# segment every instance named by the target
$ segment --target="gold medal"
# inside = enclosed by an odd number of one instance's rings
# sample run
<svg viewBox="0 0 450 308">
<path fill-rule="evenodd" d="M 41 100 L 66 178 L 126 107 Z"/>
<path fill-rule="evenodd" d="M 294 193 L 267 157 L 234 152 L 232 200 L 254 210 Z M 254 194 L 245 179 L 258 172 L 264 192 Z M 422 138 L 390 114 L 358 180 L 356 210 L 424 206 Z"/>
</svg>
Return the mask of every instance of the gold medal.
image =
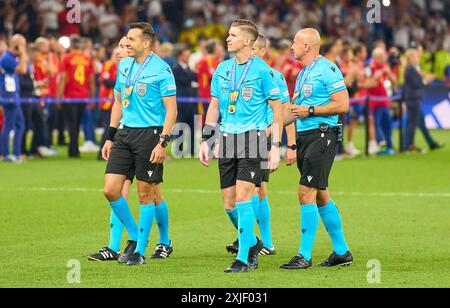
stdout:
<svg viewBox="0 0 450 308">
<path fill-rule="evenodd" d="M 236 107 L 234 105 L 230 105 L 228 108 L 228 112 L 231 114 L 234 114 L 236 111 Z"/>
<path fill-rule="evenodd" d="M 296 104 L 296 101 L 299 96 L 300 93 L 298 92 L 296 93 L 294 93 L 291 103 L 292 105 Z"/>
<path fill-rule="evenodd" d="M 127 107 L 131 104 L 130 103 L 128 99 L 124 99 L 123 101 L 122 99 L 122 106 L 126 108 Z"/>
<path fill-rule="evenodd" d="M 235 102 L 237 101 L 239 94 L 239 92 L 237 91 L 233 92 L 231 92 L 230 95 L 230 102 L 234 103 Z"/>
</svg>

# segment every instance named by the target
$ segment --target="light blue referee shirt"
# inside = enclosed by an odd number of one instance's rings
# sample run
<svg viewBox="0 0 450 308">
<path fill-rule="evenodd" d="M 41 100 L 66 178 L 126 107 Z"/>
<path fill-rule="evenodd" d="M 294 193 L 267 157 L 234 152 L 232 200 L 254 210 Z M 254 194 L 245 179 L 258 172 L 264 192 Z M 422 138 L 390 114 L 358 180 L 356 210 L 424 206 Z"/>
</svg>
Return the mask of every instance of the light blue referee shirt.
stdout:
<svg viewBox="0 0 450 308">
<path fill-rule="evenodd" d="M 275 75 L 275 81 L 280 90 L 281 98 L 281 103 L 284 104 L 288 102 L 290 102 L 290 98 L 289 91 L 285 77 L 281 72 L 274 70 L 273 71 Z M 267 122 L 269 126 L 273 123 L 274 115 L 272 108 L 269 105 L 267 117 Z"/>
<path fill-rule="evenodd" d="M 211 96 L 218 98 L 220 111 L 222 117 L 221 132 L 233 134 L 240 134 L 252 130 L 265 130 L 268 126 L 267 121 L 268 109 L 271 109 L 267 100 L 276 100 L 281 98 L 280 90 L 275 81 L 276 77 L 275 73 L 260 57 L 255 57 L 242 84 L 235 106 L 237 111 L 233 114 L 228 111 L 230 100 L 230 87 L 233 64 L 236 62 L 234 58 L 225 61 L 220 64 L 214 74 L 212 79 L 211 90 Z M 237 65 L 236 72 L 236 83 L 240 80 L 247 64 Z"/>
<path fill-rule="evenodd" d="M 303 106 L 323 106 L 329 104 L 331 101 L 331 95 L 341 91 L 346 90 L 345 82 L 342 74 L 339 68 L 332 62 L 323 57 L 321 57 L 317 62 L 310 72 L 301 91 L 296 103 Z M 297 131 L 299 132 L 317 129 L 322 122 L 332 127 L 336 127 L 338 124 L 339 115 L 335 115 L 331 116 L 315 116 L 299 119 L 297 119 Z M 307 70 L 308 66 L 302 69 Z M 300 74 L 298 78 L 302 77 L 300 72 Z"/>
<path fill-rule="evenodd" d="M 128 127 L 134 128 L 163 127 L 166 114 L 166 109 L 163 103 L 163 97 L 167 97 L 176 95 L 176 83 L 170 66 L 155 53 L 152 58 L 137 79 L 132 93 L 130 97 L 128 106 L 122 105 L 122 119 L 121 124 Z M 119 63 L 118 74 L 115 87 L 115 91 L 120 92 L 123 101 L 125 97 L 125 90 L 128 76 L 129 76 L 131 67 L 133 66 L 131 73 L 131 80 L 134 80 L 135 76 L 142 64 L 134 63 L 134 58 L 128 57 L 123 60 Z"/>
</svg>

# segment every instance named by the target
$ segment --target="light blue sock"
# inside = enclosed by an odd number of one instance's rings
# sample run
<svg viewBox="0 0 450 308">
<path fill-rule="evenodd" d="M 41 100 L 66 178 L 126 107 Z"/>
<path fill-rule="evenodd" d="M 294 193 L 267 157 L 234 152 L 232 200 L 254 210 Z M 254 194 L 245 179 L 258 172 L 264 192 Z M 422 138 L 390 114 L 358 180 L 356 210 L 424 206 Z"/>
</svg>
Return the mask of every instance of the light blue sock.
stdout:
<svg viewBox="0 0 450 308">
<path fill-rule="evenodd" d="M 316 204 L 309 205 L 302 205 L 301 208 L 301 245 L 298 254 L 303 256 L 307 261 L 311 261 L 312 250 L 315 238 L 319 223 L 319 214 L 318 209 Z"/>
<path fill-rule="evenodd" d="M 232 210 L 225 210 L 225 211 L 233 225 L 237 230 L 238 228 L 238 209 L 236 207 Z"/>
<path fill-rule="evenodd" d="M 163 200 L 161 204 L 157 206 L 155 206 L 155 219 L 158 226 L 159 232 L 159 240 L 158 244 L 163 244 L 167 246 L 171 245 L 170 244 L 169 235 L 169 225 L 168 210 L 168 206 L 165 200 Z"/>
<path fill-rule="evenodd" d="M 252 198 L 252 202 L 253 212 L 256 220 L 258 221 L 259 219 L 259 197 L 258 195 L 254 195 Z"/>
<path fill-rule="evenodd" d="M 272 249 L 274 246 L 272 241 L 271 228 L 271 224 L 270 220 L 271 214 L 268 198 L 267 197 L 260 201 L 259 202 L 259 213 L 258 222 L 261 235 L 261 240 L 262 240 L 265 247 Z"/>
<path fill-rule="evenodd" d="M 115 202 L 110 202 L 111 209 L 115 212 L 114 213 L 125 227 L 129 235 L 131 241 L 137 241 L 138 237 L 138 228 L 129 208 L 128 204 L 125 198 L 123 196 Z"/>
<path fill-rule="evenodd" d="M 334 202 L 331 200 L 328 204 L 323 207 L 319 208 L 319 212 L 326 229 L 330 236 L 333 244 L 334 251 L 339 255 L 344 255 L 349 249 L 345 240 L 343 231 L 341 218 L 338 210 Z"/>
<path fill-rule="evenodd" d="M 136 251 L 143 256 L 145 256 L 146 249 L 148 244 L 149 237 L 153 222 L 155 215 L 155 204 L 153 203 L 149 205 L 141 205 L 140 208 L 139 234 L 138 239 Z"/>
<path fill-rule="evenodd" d="M 236 259 L 248 265 L 248 256 L 250 248 L 256 245 L 257 241 L 254 231 L 255 217 L 253 211 L 253 202 L 250 200 L 245 202 L 236 203 L 236 207 L 238 210 L 238 231 L 239 247 L 239 251 L 238 255 Z"/>
<path fill-rule="evenodd" d="M 115 252 L 119 252 L 120 251 L 120 247 L 122 235 L 123 234 L 124 226 L 117 216 L 113 213 L 115 212 L 111 210 L 110 221 L 110 241 L 108 247 Z"/>
</svg>

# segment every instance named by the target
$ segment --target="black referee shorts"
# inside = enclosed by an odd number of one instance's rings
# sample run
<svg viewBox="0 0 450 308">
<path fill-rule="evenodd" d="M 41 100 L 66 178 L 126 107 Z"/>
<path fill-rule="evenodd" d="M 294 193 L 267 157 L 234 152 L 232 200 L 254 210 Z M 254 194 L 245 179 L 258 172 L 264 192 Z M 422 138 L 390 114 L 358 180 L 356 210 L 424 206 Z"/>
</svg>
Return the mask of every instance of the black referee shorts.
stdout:
<svg viewBox="0 0 450 308">
<path fill-rule="evenodd" d="M 338 149 L 337 133 L 332 127 L 325 132 L 318 130 L 297 133 L 297 143 L 298 147 L 297 154 L 297 165 L 301 175 L 300 184 L 307 187 L 325 190 L 328 188 L 329 177 Z"/>
<path fill-rule="evenodd" d="M 159 142 L 162 131 L 162 127 L 141 128 L 132 128 L 124 127 L 123 129 L 119 129 L 115 137 L 113 145 L 107 165 L 106 174 L 118 174 L 127 176 L 128 179 L 132 179 L 135 173 L 136 180 L 154 184 L 158 184 L 163 182 L 163 164 L 151 164 L 150 157 L 152 152 Z"/>
<path fill-rule="evenodd" d="M 219 155 L 219 168 L 221 185 L 221 189 L 226 189 L 235 186 L 237 181 L 242 181 L 252 183 L 259 188 L 261 181 L 261 163 L 263 150 L 267 143 L 265 133 L 264 131 L 258 131 L 255 130 L 240 134 L 231 134 L 221 133 L 219 137 L 220 138 Z"/>
</svg>

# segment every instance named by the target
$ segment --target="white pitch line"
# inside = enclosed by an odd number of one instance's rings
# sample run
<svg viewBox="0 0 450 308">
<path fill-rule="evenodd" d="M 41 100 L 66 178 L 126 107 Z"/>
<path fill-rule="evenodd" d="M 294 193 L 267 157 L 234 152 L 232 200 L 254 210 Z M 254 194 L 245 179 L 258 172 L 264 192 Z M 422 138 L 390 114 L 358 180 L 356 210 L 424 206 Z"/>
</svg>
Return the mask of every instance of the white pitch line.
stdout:
<svg viewBox="0 0 450 308">
<path fill-rule="evenodd" d="M 362 197 L 397 197 L 420 198 L 450 198 L 450 192 L 434 193 L 391 192 L 370 192 L 366 193 L 360 192 L 331 192 L 332 195 Z M 102 193 L 103 189 L 97 189 L 77 187 L 15 187 L 10 188 L 6 187 L 2 187 L 0 190 L 2 192 L 68 192 L 95 193 Z M 184 189 L 165 189 L 162 191 L 169 193 L 178 193 L 207 194 L 220 194 L 220 190 Z M 283 190 L 269 190 L 270 195 L 271 194 L 291 195 L 295 196 L 297 192 L 296 190 L 289 191 Z"/>
</svg>

